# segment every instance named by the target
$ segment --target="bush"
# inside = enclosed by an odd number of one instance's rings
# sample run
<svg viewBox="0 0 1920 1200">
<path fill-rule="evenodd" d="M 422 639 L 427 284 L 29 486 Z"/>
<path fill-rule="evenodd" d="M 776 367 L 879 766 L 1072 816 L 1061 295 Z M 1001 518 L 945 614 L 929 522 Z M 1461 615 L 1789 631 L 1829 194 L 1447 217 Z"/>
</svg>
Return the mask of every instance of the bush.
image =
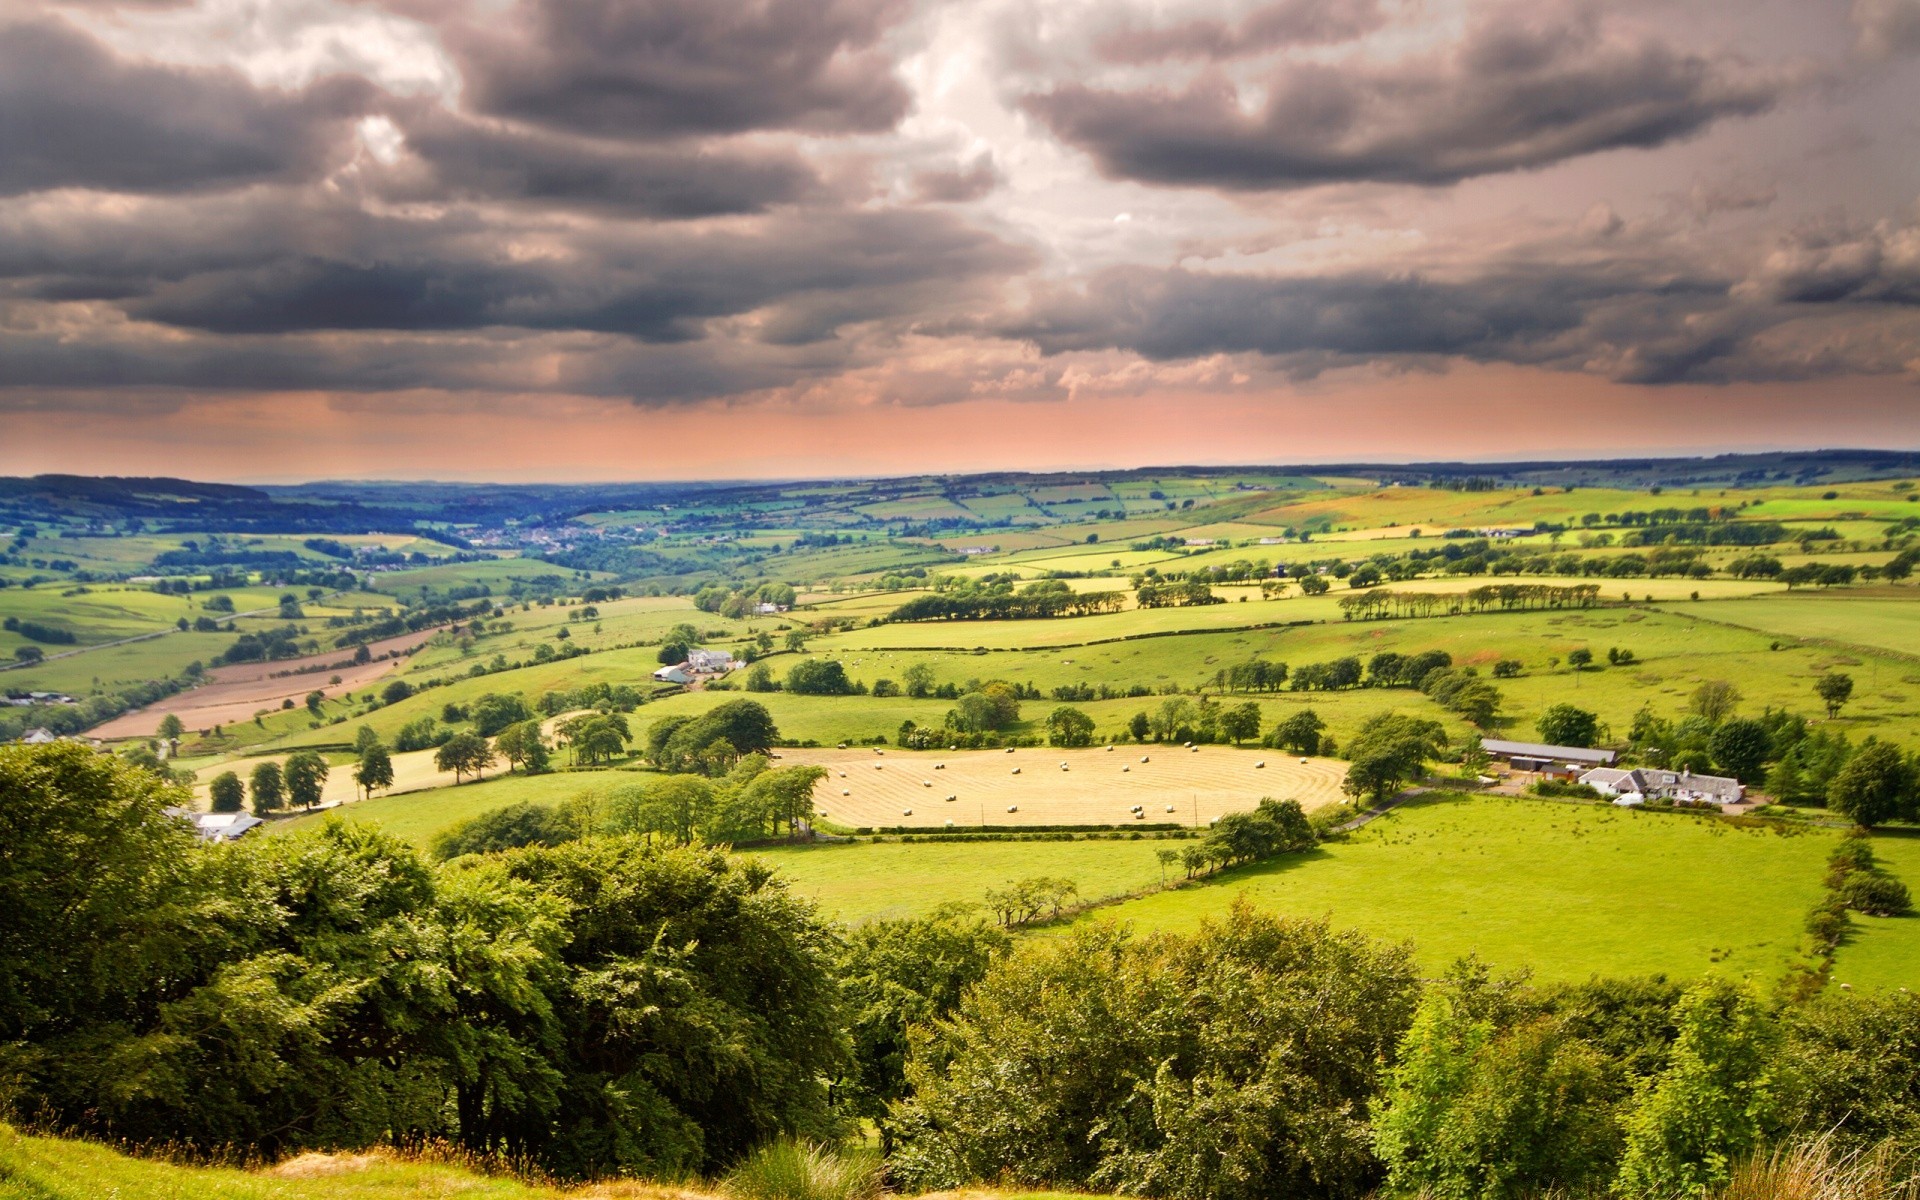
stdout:
<svg viewBox="0 0 1920 1200">
<path fill-rule="evenodd" d="M 1900 916 L 1912 911 L 1908 887 L 1896 878 L 1878 871 L 1858 871 L 1849 874 L 1836 891 L 1849 909 L 1873 916 Z"/>
<path fill-rule="evenodd" d="M 867 1150 L 837 1151 L 821 1145 L 783 1138 L 754 1149 L 723 1180 L 723 1191 L 739 1200 L 864 1200 L 879 1193 L 880 1165 L 878 1156 Z"/>
</svg>

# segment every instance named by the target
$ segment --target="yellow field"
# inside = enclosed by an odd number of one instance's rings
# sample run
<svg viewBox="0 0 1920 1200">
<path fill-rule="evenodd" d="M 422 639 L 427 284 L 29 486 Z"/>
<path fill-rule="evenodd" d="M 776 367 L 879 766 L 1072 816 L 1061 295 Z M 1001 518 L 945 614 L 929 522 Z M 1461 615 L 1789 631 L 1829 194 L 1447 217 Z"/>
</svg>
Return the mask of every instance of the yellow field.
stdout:
<svg viewBox="0 0 1920 1200">
<path fill-rule="evenodd" d="M 1204 824 L 1229 812 L 1250 810 L 1264 797 L 1296 800 L 1310 810 L 1339 802 L 1346 764 L 1332 759 L 1301 759 L 1278 751 L 1153 745 L 1063 750 L 1051 748 L 941 752 L 860 749 L 782 750 L 781 765 L 819 764 L 830 772 L 816 787 L 816 807 L 837 825 L 857 827 L 918 826 L 1111 825 L 1137 819 L 1154 823 Z M 1137 804 L 1144 810 L 1138 818 L 1130 811 Z"/>
</svg>

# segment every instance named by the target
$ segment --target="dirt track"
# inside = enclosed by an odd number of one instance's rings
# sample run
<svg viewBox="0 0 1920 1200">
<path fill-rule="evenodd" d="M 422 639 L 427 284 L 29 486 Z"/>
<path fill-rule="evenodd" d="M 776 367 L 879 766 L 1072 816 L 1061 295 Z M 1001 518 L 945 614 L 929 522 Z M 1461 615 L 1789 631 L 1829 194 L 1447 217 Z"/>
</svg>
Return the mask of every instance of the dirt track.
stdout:
<svg viewBox="0 0 1920 1200">
<path fill-rule="evenodd" d="M 782 750 L 779 766 L 816 762 L 830 772 L 816 787 L 816 807 L 836 824 L 860 827 L 1101 824 L 1160 823 L 1203 824 L 1225 813 L 1252 809 L 1262 797 L 1297 800 L 1309 810 L 1338 802 L 1347 764 L 1332 759 L 1301 759 L 1277 751 L 1155 745 L 1067 750 L 921 752 L 896 750 Z M 1144 810 L 1138 819 L 1129 811 L 1136 804 Z"/>
<path fill-rule="evenodd" d="M 343 649 L 309 657 L 217 667 L 207 672 L 208 683 L 134 712 L 127 713 L 92 730 L 90 735 L 108 739 L 154 736 L 164 715 L 177 714 L 189 730 L 204 731 L 214 726 L 249 721 L 259 709 L 278 709 L 286 698 L 302 704 L 307 693 L 318 688 L 330 698 L 363 689 L 396 669 L 410 652 L 430 638 L 436 630 L 424 630 L 368 644 L 375 661 L 352 665 L 353 649 Z M 327 682 L 335 674 L 341 677 L 338 686 Z M 320 668 L 303 674 L 302 668 Z"/>
</svg>

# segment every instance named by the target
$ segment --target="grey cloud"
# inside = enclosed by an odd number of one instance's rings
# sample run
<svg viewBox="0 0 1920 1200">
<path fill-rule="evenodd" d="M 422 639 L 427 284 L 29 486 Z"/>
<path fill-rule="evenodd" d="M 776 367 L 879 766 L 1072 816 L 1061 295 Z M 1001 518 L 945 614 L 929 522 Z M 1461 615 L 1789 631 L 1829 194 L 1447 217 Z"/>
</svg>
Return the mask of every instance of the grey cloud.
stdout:
<svg viewBox="0 0 1920 1200">
<path fill-rule="evenodd" d="M 908 319 L 922 308 L 950 303 L 976 283 L 1031 266 L 1030 254 L 936 212 L 827 212 L 789 215 L 752 230 L 605 229 L 566 235 L 529 231 L 526 241 L 545 250 L 528 256 L 502 244 L 504 234 L 444 233 L 435 223 L 367 219 L 355 228 L 352 242 L 325 252 L 288 247 L 231 267 L 146 279 L 144 293 L 121 306 L 136 319 L 219 333 L 254 334 L 317 330 L 404 331 L 504 328 L 612 333 L 643 341 L 672 342 L 708 337 L 708 321 L 762 313 L 770 340 L 797 342 L 830 338 L 843 324 L 886 317 Z"/>
<path fill-rule="evenodd" d="M 1898 225 L 1883 221 L 1871 227 L 1803 227 L 1780 239 L 1744 284 L 1745 292 L 1783 302 L 1814 304 L 1857 303 L 1920 305 L 1920 225 Z"/>
<path fill-rule="evenodd" d="M 156 66 L 122 60 L 68 24 L 50 19 L 0 26 L 0 196 L 66 187 L 153 193 L 203 192 L 266 180 L 310 179 L 323 172 L 339 157 L 353 120 L 365 111 L 376 93 L 364 80 L 334 77 L 294 93 L 256 89 L 235 73 Z"/>
<path fill-rule="evenodd" d="M 546 207 L 573 207 L 624 216 L 671 219 L 760 212 L 771 206 L 809 199 L 823 191 L 817 174 L 791 151 L 613 145 L 468 121 L 434 107 L 402 118 L 407 145 L 424 167 L 424 172 L 386 171 L 387 183 L 398 195 L 424 199 L 494 199 L 526 202 Z"/>
<path fill-rule="evenodd" d="M 1461 281 L 1362 272 L 1322 277 L 1211 274 L 1180 269 L 1115 268 L 1086 281 L 1084 287 L 1043 292 L 1028 310 L 996 325 L 996 333 L 1029 341 L 1046 354 L 1117 348 L 1160 361 L 1224 354 L 1258 354 L 1301 376 L 1353 363 L 1465 360 L 1585 372 L 1637 383 L 1791 378 L 1840 370 L 1848 360 L 1836 357 L 1824 371 L 1755 354 L 1755 338 L 1792 320 L 1791 312 L 1729 298 L 1727 281 L 1703 272 L 1654 273 L 1640 269 L 1508 264 Z"/>
<path fill-rule="evenodd" d="M 1210 72 L 1183 89 L 1114 90 L 1075 83 L 1025 98 L 1024 105 L 1060 138 L 1090 153 L 1105 175 L 1153 183 L 1258 190 L 1336 182 L 1379 181 L 1440 186 L 1478 175 L 1534 168 L 1607 149 L 1656 146 L 1695 134 L 1721 118 L 1761 113 L 1791 86 L 1784 79 L 1754 75 L 1725 60 L 1684 52 L 1654 40 L 1627 41 L 1607 36 L 1591 18 L 1532 29 L 1510 20 L 1485 23 L 1444 54 L 1387 67 L 1302 63 L 1277 67 L 1261 111 L 1246 116 L 1237 87 L 1220 72 Z"/>
<path fill-rule="evenodd" d="M 1005 180 L 989 153 L 983 153 L 969 163 L 918 171 L 913 178 L 913 191 L 915 199 L 923 203 L 956 203 L 977 200 L 989 194 Z"/>
<path fill-rule="evenodd" d="M 907 111 L 910 95 L 896 76 L 881 38 L 908 13 L 908 0 L 763 0 L 745 5 L 704 0 L 523 0 L 510 16 L 453 22 L 445 37 L 463 71 L 467 102 L 474 110 L 603 137 L 644 140 L 774 129 L 827 134 L 889 130 Z"/>
<path fill-rule="evenodd" d="M 1235 23 L 1213 18 L 1197 18 L 1161 25 L 1139 22 L 1133 12 L 1124 12 L 1119 25 L 1095 36 L 1095 51 L 1109 62 L 1140 64 L 1166 60 L 1199 58 L 1223 60 L 1261 53 L 1288 45 L 1334 43 L 1351 40 L 1381 27 L 1386 19 L 1378 0 L 1284 0 L 1259 6 Z"/>
<path fill-rule="evenodd" d="M 1875 59 L 1920 53 L 1920 0 L 1855 0 L 1850 16 L 1857 30 L 1857 49 L 1864 56 Z"/>
</svg>

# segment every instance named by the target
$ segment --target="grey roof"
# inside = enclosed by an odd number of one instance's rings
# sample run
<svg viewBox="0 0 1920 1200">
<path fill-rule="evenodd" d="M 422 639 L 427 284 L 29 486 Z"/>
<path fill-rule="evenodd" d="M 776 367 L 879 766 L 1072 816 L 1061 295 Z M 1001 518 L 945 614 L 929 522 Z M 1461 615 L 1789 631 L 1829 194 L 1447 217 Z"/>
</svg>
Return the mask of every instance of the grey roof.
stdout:
<svg viewBox="0 0 1920 1200">
<path fill-rule="evenodd" d="M 1538 743 L 1483 739 L 1482 747 L 1490 754 L 1508 757 L 1515 756 L 1603 764 L 1612 764 L 1617 758 L 1617 752 L 1607 750 L 1561 746 Z"/>
</svg>

